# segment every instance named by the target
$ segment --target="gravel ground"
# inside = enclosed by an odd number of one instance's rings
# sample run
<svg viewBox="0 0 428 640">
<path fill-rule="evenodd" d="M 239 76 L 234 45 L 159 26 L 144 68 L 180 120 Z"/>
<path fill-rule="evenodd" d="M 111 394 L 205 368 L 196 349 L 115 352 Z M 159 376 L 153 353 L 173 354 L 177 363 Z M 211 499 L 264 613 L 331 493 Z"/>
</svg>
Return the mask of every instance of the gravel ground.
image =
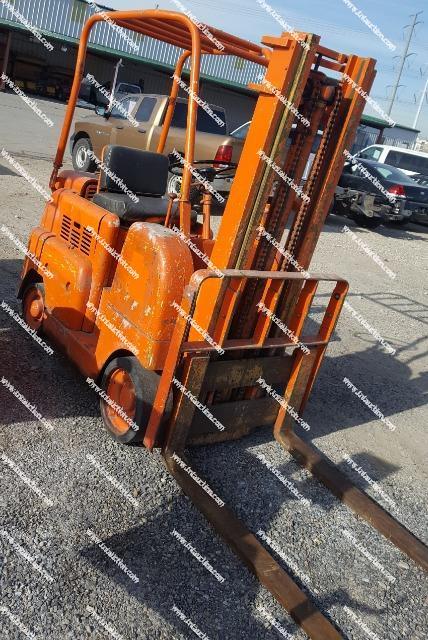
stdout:
<svg viewBox="0 0 428 640">
<path fill-rule="evenodd" d="M 16 625 L 21 624 L 38 639 L 179 639 L 196 637 L 172 609 L 175 604 L 210 640 L 260 640 L 291 635 L 297 640 L 307 637 L 225 546 L 167 473 L 158 454 L 115 444 L 103 430 L 96 396 L 76 370 L 57 350 L 49 356 L 10 316 L 0 309 L 1 372 L 39 411 L 54 428 L 49 430 L 2 385 L 0 389 L 1 507 L 2 516 L 0 629 L 2 639 L 19 640 L 26 634 Z M 345 220 L 332 215 L 324 229 L 311 270 L 337 273 L 351 281 L 350 303 L 398 353 L 393 357 L 344 309 L 304 417 L 312 431 L 303 434 L 420 538 L 426 541 L 427 521 L 424 500 L 427 488 L 426 442 L 427 348 L 427 227 L 411 225 L 407 228 L 382 227 L 373 233 L 348 224 L 359 238 L 374 250 L 397 276 L 393 280 L 342 231 Z M 209 478 L 211 486 L 253 531 L 263 530 L 282 551 L 278 559 L 349 639 L 424 640 L 427 636 L 427 582 L 415 564 L 337 501 L 274 442 L 268 429 L 235 443 L 196 449 L 190 453 L 193 465 Z M 2 144 L 45 188 L 51 168 L 49 163 L 58 133 L 48 128 L 16 96 L 0 95 L 0 127 Z M 40 195 L 20 176 L 0 174 L 2 202 L 0 225 L 4 224 L 25 243 L 31 228 L 38 223 L 44 202 Z M 23 256 L 4 234 L 0 244 L 0 300 L 19 310 L 15 295 Z M 392 432 L 342 383 L 345 376 L 375 403 L 396 428 Z M 226 579 L 221 583 L 170 534 L 175 528 Z M 310 506 L 297 499 L 257 458 L 261 453 L 311 502 Z M 352 457 L 383 490 L 383 497 L 343 461 L 345 453 Z M 46 114 L 59 124 L 64 106 L 40 100 Z M 282 625 L 282 633 L 271 626 L 259 611 L 261 605 Z M 11 468 L 13 464 L 44 493 L 39 495 Z M 350 535 L 381 564 L 376 566 L 351 542 Z M 319 295 L 313 319 L 317 319 L 326 296 Z"/>
</svg>

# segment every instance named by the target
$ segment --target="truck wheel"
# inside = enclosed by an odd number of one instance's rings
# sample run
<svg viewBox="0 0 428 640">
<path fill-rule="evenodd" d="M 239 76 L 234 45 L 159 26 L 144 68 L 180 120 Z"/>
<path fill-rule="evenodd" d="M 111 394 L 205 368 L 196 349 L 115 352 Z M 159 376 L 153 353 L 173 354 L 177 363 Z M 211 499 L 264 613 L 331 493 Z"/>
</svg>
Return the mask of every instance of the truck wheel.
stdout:
<svg viewBox="0 0 428 640">
<path fill-rule="evenodd" d="M 169 174 L 167 185 L 167 193 L 174 193 L 179 197 L 181 190 L 181 184 L 182 180 L 180 176 Z M 190 200 L 192 207 L 198 206 L 200 204 L 202 195 L 198 187 L 196 186 L 191 186 L 190 191 Z"/>
<path fill-rule="evenodd" d="M 35 283 L 28 286 L 25 290 L 22 297 L 22 311 L 23 319 L 29 327 L 38 333 L 42 333 L 42 325 L 44 317 L 45 303 L 45 292 L 44 285 L 40 283 Z"/>
<path fill-rule="evenodd" d="M 106 399 L 100 398 L 100 409 L 105 427 L 114 440 L 126 444 L 140 443 L 144 438 L 160 379 L 159 375 L 142 367 L 135 356 L 120 356 L 113 359 L 107 366 L 102 376 L 101 387 L 107 397 Z M 168 418 L 172 408 L 172 394 L 170 394 L 164 414 L 164 422 Z"/>
<path fill-rule="evenodd" d="M 181 177 L 169 173 L 168 176 L 167 189 L 167 193 L 173 193 L 177 195 L 181 194 L 180 193 L 181 187 Z"/>
<path fill-rule="evenodd" d="M 75 144 L 73 148 L 72 156 L 72 160 L 73 168 L 77 171 L 90 172 L 94 172 L 96 168 L 96 162 L 88 156 L 88 151 L 92 151 L 92 145 L 89 138 L 80 138 Z"/>
</svg>

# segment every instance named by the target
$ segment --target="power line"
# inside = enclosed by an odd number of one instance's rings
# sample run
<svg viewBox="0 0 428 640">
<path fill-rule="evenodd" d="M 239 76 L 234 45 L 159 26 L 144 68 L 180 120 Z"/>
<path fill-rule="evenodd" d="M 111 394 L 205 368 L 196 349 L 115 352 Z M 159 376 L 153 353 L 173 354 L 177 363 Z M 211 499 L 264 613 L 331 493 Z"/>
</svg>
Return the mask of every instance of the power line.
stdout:
<svg viewBox="0 0 428 640">
<path fill-rule="evenodd" d="M 324 22 L 317 19 L 300 16 L 287 12 L 287 16 L 282 16 L 285 22 L 288 22 L 294 28 L 298 28 L 298 23 L 312 24 L 317 27 L 316 32 L 324 31 L 327 29 L 332 32 L 339 35 L 343 35 L 344 31 L 354 34 L 363 35 L 369 34 L 368 29 L 356 29 L 340 25 L 334 23 Z M 215 5 L 216 9 L 223 6 L 228 12 L 235 10 L 237 14 L 255 17 L 258 19 L 265 15 L 266 19 L 275 20 L 270 14 L 258 7 L 247 7 L 228 1 L 222 2 L 218 0 Z M 207 8 L 206 1 L 193 0 L 187 4 Z"/>
<path fill-rule="evenodd" d="M 402 104 L 413 105 L 417 102 L 415 100 L 403 99 L 396 99 L 395 102 L 397 104 Z M 380 102 L 386 102 L 391 99 L 387 96 L 379 96 L 371 95 L 371 99 L 372 98 Z"/>
<path fill-rule="evenodd" d="M 409 34 L 403 54 L 400 65 L 398 76 L 396 82 L 394 86 L 392 95 L 391 100 L 387 114 L 390 116 L 391 114 L 394 103 L 400 82 L 405 63 L 408 57 L 416 54 L 408 53 L 410 45 L 416 25 L 422 22 L 417 20 L 418 16 L 424 11 L 421 11 L 409 17 L 413 17 L 413 21 L 412 25 L 406 25 L 404 28 L 411 26 Z"/>
</svg>

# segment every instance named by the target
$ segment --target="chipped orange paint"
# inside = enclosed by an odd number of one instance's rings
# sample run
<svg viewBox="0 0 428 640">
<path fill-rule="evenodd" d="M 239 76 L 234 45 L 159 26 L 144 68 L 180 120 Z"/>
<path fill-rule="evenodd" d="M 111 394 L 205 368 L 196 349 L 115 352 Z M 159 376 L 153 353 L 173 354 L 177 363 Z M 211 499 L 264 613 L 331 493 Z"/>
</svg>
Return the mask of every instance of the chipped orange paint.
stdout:
<svg viewBox="0 0 428 640">
<path fill-rule="evenodd" d="M 113 355 L 124 351 L 134 353 L 144 368 L 161 372 L 168 354 L 177 317 L 172 301 L 180 302 L 195 271 L 207 268 L 205 264 L 174 231 L 164 226 L 164 219 L 155 217 L 121 228 L 119 218 L 90 201 L 90 192 L 99 187 L 97 177 L 91 174 L 61 169 L 83 74 L 90 30 L 104 18 L 96 13 L 88 19 L 82 30 L 73 84 L 59 140 L 50 182 L 52 201 L 46 205 L 39 225 L 31 232 L 29 248 L 39 262 L 39 266 L 30 258 L 26 258 L 21 276 L 20 294 L 30 283 L 43 281 L 45 293 L 44 331 L 60 346 L 83 373 L 95 378 Z M 301 34 L 311 47 L 308 55 L 288 33 L 277 37 L 265 37 L 261 46 L 212 28 L 209 29 L 225 46 L 221 53 L 186 15 L 168 11 L 148 10 L 110 12 L 108 17 L 120 26 L 182 47 L 183 51 L 177 62 L 176 73 L 181 75 L 185 61 L 189 59 L 190 69 L 189 87 L 198 96 L 201 54 L 234 55 L 267 68 L 266 77 L 286 95 L 292 94 L 299 102 L 314 64 L 331 68 L 331 60 L 339 70 L 346 65 L 350 75 L 363 84 L 365 69 L 360 59 L 348 57 L 320 46 L 318 35 Z M 187 167 L 193 163 L 196 129 L 197 103 L 189 100 L 182 189 L 179 199 L 180 229 L 219 268 L 251 268 L 252 250 L 240 257 L 247 229 L 257 214 L 260 182 L 267 181 L 269 172 L 257 154 L 258 148 L 268 152 L 273 147 L 280 122 L 284 133 L 290 132 L 292 118 L 289 114 L 284 125 L 284 107 L 274 95 L 261 91 L 217 239 L 209 238 L 209 198 L 205 197 L 204 224 L 191 222 L 190 190 L 191 174 Z M 218 282 L 209 282 L 198 302 L 197 314 L 203 327 L 208 327 L 216 301 Z M 223 340 L 231 321 L 230 308 L 239 292 L 232 287 L 223 305 L 213 334 Z M 179 85 L 172 81 L 170 101 L 159 143 L 160 152 L 167 138 Z M 40 264 L 50 270 L 55 277 L 46 279 Z M 127 264 L 139 275 L 135 278 L 125 266 Z M 269 208 L 265 207 L 264 216 L 269 217 Z"/>
</svg>

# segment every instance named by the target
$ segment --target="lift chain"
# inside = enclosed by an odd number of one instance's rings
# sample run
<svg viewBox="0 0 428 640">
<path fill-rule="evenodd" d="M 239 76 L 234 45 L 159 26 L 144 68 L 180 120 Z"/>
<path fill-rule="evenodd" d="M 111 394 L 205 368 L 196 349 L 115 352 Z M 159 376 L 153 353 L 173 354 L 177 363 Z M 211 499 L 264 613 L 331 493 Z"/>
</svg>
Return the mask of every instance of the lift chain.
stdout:
<svg viewBox="0 0 428 640">
<path fill-rule="evenodd" d="M 289 184 L 281 182 L 277 188 L 269 213 L 266 223 L 266 231 L 269 233 L 280 243 L 282 237 L 277 237 L 278 233 L 282 234 L 283 229 L 278 229 L 278 225 L 283 209 L 285 203 L 291 188 Z M 293 149 L 293 161 L 291 166 L 287 173 L 290 178 L 294 181 L 298 163 L 305 141 L 305 136 L 300 135 L 297 148 Z M 268 244 L 264 243 L 261 250 L 254 268 L 257 270 L 264 270 L 270 267 L 266 263 L 266 261 L 270 248 Z M 318 82 L 315 94 L 309 103 L 309 107 L 303 114 L 309 121 L 314 111 L 321 94 L 321 86 Z"/>
<path fill-rule="evenodd" d="M 281 181 L 276 190 L 266 221 L 266 231 L 272 235 L 279 242 L 282 238 L 276 238 L 277 234 L 282 233 L 282 229 L 278 229 L 278 225 L 280 221 L 285 203 L 291 188 L 289 184 Z M 233 333 L 234 337 L 243 337 L 244 325 L 251 311 L 255 292 L 257 287 L 257 282 L 253 281 L 247 284 L 240 305 L 240 312 L 237 316 L 233 325 Z M 260 271 L 269 269 L 271 265 L 267 264 L 272 248 L 268 243 L 260 243 L 257 248 L 257 253 L 253 268 Z M 294 180 L 300 155 L 305 142 L 305 135 L 299 135 L 298 144 L 294 148 L 290 146 L 289 153 L 293 152 L 292 162 L 290 167 L 286 172 L 292 180 Z M 309 121 L 315 109 L 318 101 L 321 95 L 321 83 L 317 81 L 315 94 L 306 102 L 306 109 L 302 109 L 302 113 Z M 289 154 L 287 154 L 284 164 L 284 169 Z M 305 133 L 304 129 L 301 130 Z"/>
<path fill-rule="evenodd" d="M 336 120 L 342 100 L 342 89 L 339 85 L 336 89 L 336 93 L 331 113 L 319 148 L 314 160 L 305 191 L 305 194 L 309 196 L 309 200 L 302 202 L 285 247 L 285 250 L 294 257 L 301 239 L 302 231 L 307 218 L 309 207 L 311 203 L 311 196 L 314 190 L 324 161 L 326 150 L 331 138 Z M 281 270 L 292 271 L 296 269 L 285 256 Z"/>
</svg>

